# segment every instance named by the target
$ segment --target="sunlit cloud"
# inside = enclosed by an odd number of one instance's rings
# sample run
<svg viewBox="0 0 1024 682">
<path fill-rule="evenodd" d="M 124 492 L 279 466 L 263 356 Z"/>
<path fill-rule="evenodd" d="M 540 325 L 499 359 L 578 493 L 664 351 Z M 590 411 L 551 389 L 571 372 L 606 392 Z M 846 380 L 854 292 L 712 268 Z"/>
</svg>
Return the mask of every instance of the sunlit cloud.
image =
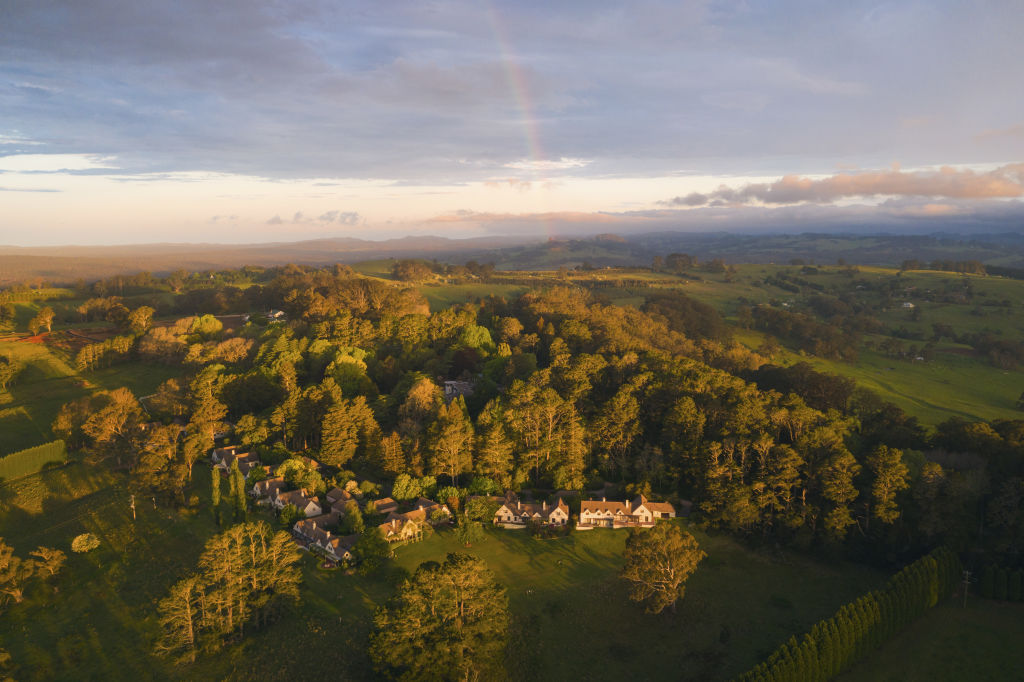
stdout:
<svg viewBox="0 0 1024 682">
<path fill-rule="evenodd" d="M 739 188 L 722 187 L 710 193 L 693 192 L 665 201 L 665 205 L 690 207 L 721 204 L 789 204 L 803 202 L 827 203 L 850 197 L 898 196 L 939 197 L 959 199 L 1000 199 L 1024 196 L 1024 164 L 1008 164 L 987 172 L 943 167 L 935 171 L 904 172 L 896 168 L 886 171 L 845 172 L 818 180 L 789 174 L 774 182 L 750 184 Z"/>
<path fill-rule="evenodd" d="M 517 170 L 541 172 L 546 171 L 564 170 L 578 168 L 582 168 L 590 164 L 590 160 L 575 158 L 563 158 L 555 160 L 520 160 L 504 164 L 504 167 Z"/>
<path fill-rule="evenodd" d="M 70 171 L 78 171 L 104 169 L 115 169 L 115 157 L 90 154 L 14 154 L 16 155 L 0 156 L 0 172 L 35 173 L 56 173 Z"/>
</svg>

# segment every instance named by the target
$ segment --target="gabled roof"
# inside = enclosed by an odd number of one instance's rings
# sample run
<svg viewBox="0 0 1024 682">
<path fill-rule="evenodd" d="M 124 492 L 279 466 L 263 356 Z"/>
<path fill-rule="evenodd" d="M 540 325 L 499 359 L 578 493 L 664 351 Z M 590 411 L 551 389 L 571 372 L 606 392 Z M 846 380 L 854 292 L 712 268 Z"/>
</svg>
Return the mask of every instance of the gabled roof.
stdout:
<svg viewBox="0 0 1024 682">
<path fill-rule="evenodd" d="M 673 505 L 663 502 L 651 502 L 643 495 L 639 495 L 633 502 L 633 508 L 635 509 L 641 506 L 645 507 L 653 512 L 659 512 L 675 514 L 675 509 Z"/>
<path fill-rule="evenodd" d="M 630 514 L 630 509 L 627 502 L 613 501 L 603 500 L 585 500 L 581 501 L 581 514 L 588 512 L 593 513 Z"/>
<path fill-rule="evenodd" d="M 354 497 L 347 491 L 337 487 L 335 487 L 326 493 L 325 499 L 328 503 L 333 505 L 334 503 L 339 501 L 344 502 Z"/>
</svg>

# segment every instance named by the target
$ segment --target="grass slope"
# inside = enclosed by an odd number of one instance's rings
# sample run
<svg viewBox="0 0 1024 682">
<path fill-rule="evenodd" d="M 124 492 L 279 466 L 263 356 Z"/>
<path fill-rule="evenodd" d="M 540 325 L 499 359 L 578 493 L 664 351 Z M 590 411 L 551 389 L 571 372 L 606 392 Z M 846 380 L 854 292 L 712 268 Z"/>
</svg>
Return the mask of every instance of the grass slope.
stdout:
<svg viewBox="0 0 1024 682">
<path fill-rule="evenodd" d="M 53 439 L 50 427 L 62 404 L 97 391 L 128 387 L 137 396 L 151 394 L 160 383 L 171 377 L 180 375 L 182 370 L 178 368 L 137 363 L 124 364 L 89 372 L 78 373 L 63 355 L 55 352 L 44 345 L 15 341 L 0 341 L 0 354 L 9 355 L 26 365 L 8 391 L 0 391 L 0 455 L 41 444 Z"/>
<path fill-rule="evenodd" d="M 955 598 L 935 608 L 838 679 L 850 682 L 959 682 L 963 680 L 1020 680 L 1024 674 L 1024 605 L 970 598 L 966 608 Z"/>
</svg>

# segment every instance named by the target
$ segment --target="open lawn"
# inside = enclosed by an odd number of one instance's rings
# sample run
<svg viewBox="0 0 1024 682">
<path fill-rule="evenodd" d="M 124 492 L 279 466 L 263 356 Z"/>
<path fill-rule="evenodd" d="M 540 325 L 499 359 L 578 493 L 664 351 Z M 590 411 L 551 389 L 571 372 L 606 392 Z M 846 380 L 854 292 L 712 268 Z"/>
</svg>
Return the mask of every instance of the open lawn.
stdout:
<svg viewBox="0 0 1024 682">
<path fill-rule="evenodd" d="M 53 351 L 43 344 L 20 341 L 0 341 L 0 354 L 10 355 L 26 366 L 7 391 L 0 391 L 0 455 L 41 444 L 53 439 L 50 427 L 58 411 L 63 404 L 98 390 L 111 390 L 127 386 L 138 396 L 151 394 L 165 379 L 181 374 L 180 368 L 137 363 L 124 364 L 79 374 L 63 355 Z"/>
<path fill-rule="evenodd" d="M 1020 680 L 1024 675 L 1024 605 L 970 598 L 965 609 L 957 598 L 936 607 L 839 678 L 847 682 L 960 682 L 964 680 Z"/>
<path fill-rule="evenodd" d="M 509 591 L 516 645 L 510 652 L 510 669 L 515 679 L 625 679 L 639 675 L 651 679 L 727 679 L 757 663 L 790 635 L 803 631 L 843 602 L 878 586 L 884 576 L 859 566 L 815 563 L 788 552 L 772 555 L 749 550 L 729 538 L 692 531 L 708 555 L 689 582 L 686 596 L 675 614 L 649 615 L 628 599 L 626 585 L 618 578 L 627 531 L 587 531 L 552 540 L 534 539 L 524 532 L 491 530 L 486 541 L 467 549 L 460 547 L 452 534 L 443 532 L 423 542 L 398 549 L 398 563 L 409 570 L 425 560 L 437 560 L 450 551 L 467 551 L 483 558 Z"/>
<path fill-rule="evenodd" d="M 528 287 L 516 285 L 498 284 L 454 284 L 450 285 L 422 285 L 417 288 L 428 301 L 431 311 L 434 312 L 445 309 L 454 305 L 477 300 L 491 295 L 496 296 L 503 296 L 510 299 L 514 298 L 527 291 Z"/>
</svg>

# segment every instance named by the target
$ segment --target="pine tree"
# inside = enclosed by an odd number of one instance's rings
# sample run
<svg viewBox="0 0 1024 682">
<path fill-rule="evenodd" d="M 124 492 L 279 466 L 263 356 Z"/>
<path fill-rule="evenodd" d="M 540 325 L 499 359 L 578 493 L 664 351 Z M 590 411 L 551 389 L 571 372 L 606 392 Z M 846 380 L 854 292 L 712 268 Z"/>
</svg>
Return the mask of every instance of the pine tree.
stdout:
<svg viewBox="0 0 1024 682">
<path fill-rule="evenodd" d="M 1002 568 L 997 569 L 995 576 L 995 583 L 993 597 L 997 600 L 1006 600 L 1008 593 L 1008 573 L 1006 569 L 1001 567 Z"/>
<path fill-rule="evenodd" d="M 995 589 L 995 572 L 993 567 L 990 565 L 983 570 L 979 586 L 979 592 L 982 597 L 991 599 L 993 597 Z"/>
<path fill-rule="evenodd" d="M 1008 589 L 1008 599 L 1013 602 L 1018 602 L 1022 600 L 1022 580 L 1024 577 L 1021 570 L 1017 569 L 1009 576 Z"/>
<path fill-rule="evenodd" d="M 213 467 L 211 470 L 211 504 L 213 513 L 215 518 L 219 523 L 220 519 L 220 515 L 219 511 L 221 498 L 220 483 L 221 485 L 221 476 L 219 468 Z"/>
</svg>

